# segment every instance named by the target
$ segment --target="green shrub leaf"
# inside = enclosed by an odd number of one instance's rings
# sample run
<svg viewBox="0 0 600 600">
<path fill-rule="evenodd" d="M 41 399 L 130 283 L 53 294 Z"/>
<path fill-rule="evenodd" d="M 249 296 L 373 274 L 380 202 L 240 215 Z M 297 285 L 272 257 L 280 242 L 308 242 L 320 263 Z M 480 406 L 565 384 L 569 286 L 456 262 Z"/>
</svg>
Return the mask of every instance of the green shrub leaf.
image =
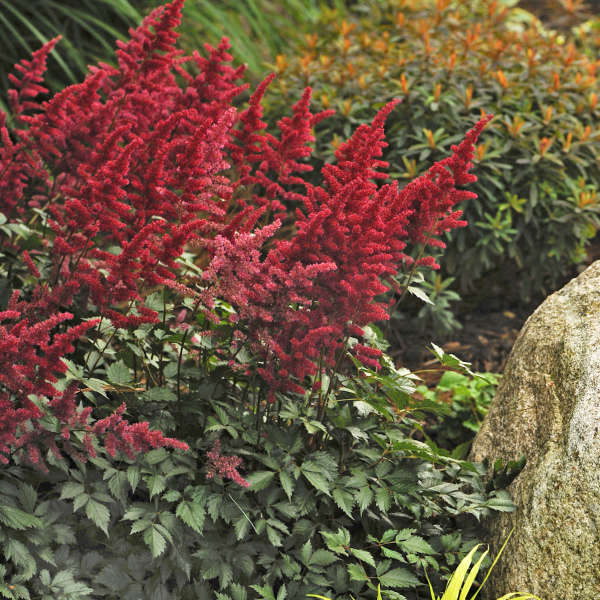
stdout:
<svg viewBox="0 0 600 600">
<path fill-rule="evenodd" d="M 276 473 L 272 471 L 258 471 L 248 475 L 246 479 L 250 485 L 250 489 L 253 491 L 259 491 L 265 489 L 273 479 Z"/>
<path fill-rule="evenodd" d="M 107 527 L 110 519 L 110 513 L 107 507 L 90 497 L 85 507 L 86 516 L 91 519 L 97 527 L 98 527 L 108 536 L 108 531 Z"/>
<path fill-rule="evenodd" d="M 42 527 L 42 523 L 40 519 L 21 510 L 11 506 L 4 506 L 0 505 L 0 521 L 5 525 L 14 529 L 22 530 L 33 527 L 38 528 Z"/>
<path fill-rule="evenodd" d="M 391 570 L 379 576 L 380 583 L 384 586 L 398 588 L 417 587 L 421 583 L 414 574 L 405 568 L 399 567 Z"/>
<path fill-rule="evenodd" d="M 166 547 L 166 541 L 162 534 L 159 531 L 156 525 L 152 525 L 152 526 L 146 529 L 143 537 L 144 541 L 150 549 L 153 557 L 156 558 L 161 555 L 164 551 Z"/>
</svg>

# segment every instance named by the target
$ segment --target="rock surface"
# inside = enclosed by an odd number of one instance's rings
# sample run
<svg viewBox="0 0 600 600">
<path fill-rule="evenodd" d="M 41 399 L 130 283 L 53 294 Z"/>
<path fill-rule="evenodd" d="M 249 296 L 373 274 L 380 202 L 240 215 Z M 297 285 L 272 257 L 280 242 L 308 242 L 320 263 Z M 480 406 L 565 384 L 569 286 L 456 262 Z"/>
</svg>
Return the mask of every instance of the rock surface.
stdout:
<svg viewBox="0 0 600 600">
<path fill-rule="evenodd" d="M 600 261 L 596 261 L 578 277 L 547 298 L 527 320 L 510 354 L 501 384 L 471 450 L 471 460 L 482 461 L 486 456 L 492 465 L 495 459 L 515 460 L 525 453 L 527 464 L 508 489 L 518 509 L 515 513 L 504 513 L 489 518 L 490 541 L 494 555 L 514 525 L 514 534 L 482 591 L 483 598 L 494 599 L 509 592 L 522 591 L 534 593 L 544 600 L 600 600 Z"/>
</svg>

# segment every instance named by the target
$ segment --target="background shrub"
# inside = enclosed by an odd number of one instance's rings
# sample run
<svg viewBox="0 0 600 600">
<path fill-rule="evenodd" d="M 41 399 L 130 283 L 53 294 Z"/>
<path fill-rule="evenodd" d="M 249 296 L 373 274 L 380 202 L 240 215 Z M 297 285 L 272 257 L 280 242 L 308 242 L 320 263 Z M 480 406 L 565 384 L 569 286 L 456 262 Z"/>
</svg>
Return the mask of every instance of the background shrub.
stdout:
<svg viewBox="0 0 600 600">
<path fill-rule="evenodd" d="M 337 143 L 356 124 L 368 120 L 377 106 L 396 96 L 404 100 L 389 122 L 390 146 L 386 154 L 396 176 L 409 179 L 420 173 L 429 161 L 444 154 L 468 122 L 482 111 L 495 114 L 488 138 L 477 147 L 478 199 L 463 206 L 470 228 L 453 232 L 441 262 L 446 275 L 455 276 L 462 290 L 475 290 L 483 296 L 501 294 L 526 299 L 539 290 L 549 290 L 585 256 L 585 243 L 594 236 L 598 226 L 599 150 L 597 56 L 588 50 L 597 42 L 598 30 L 588 26 L 588 33 L 575 39 L 546 31 L 527 12 L 503 9 L 503 3 L 448 0 L 433 2 L 404 2 L 371 1 L 355 5 L 348 17 L 324 16 L 317 31 L 279 59 L 279 100 L 285 104 L 305 85 L 312 85 L 318 105 L 337 109 L 336 117 L 322 123 L 315 157 L 328 162 Z M 270 99 L 271 115 L 279 114 L 281 105 Z M 479 283 L 486 273 L 497 277 L 483 285 Z"/>
<path fill-rule="evenodd" d="M 206 41 L 215 46 L 225 35 L 236 50 L 236 60 L 247 65 L 249 78 L 254 81 L 258 81 L 275 68 L 277 55 L 286 51 L 292 40 L 299 40 L 303 34 L 313 31 L 320 18 L 334 9 L 337 16 L 346 14 L 348 1 L 340 0 L 225 0 L 218 2 L 210 0 L 188 0 L 183 11 L 184 19 L 182 24 L 180 45 L 185 48 L 201 48 Z"/>
</svg>

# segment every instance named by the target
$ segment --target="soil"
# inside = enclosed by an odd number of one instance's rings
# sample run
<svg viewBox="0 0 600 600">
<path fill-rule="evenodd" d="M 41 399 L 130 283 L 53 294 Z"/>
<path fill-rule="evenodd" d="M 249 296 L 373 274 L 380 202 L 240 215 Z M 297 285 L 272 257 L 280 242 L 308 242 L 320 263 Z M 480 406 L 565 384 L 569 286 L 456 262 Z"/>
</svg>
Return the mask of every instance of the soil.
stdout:
<svg viewBox="0 0 600 600">
<path fill-rule="evenodd" d="M 600 0 L 572 0 L 571 3 L 558 0 L 520 0 L 518 6 L 534 14 L 541 20 L 545 27 L 559 31 L 569 31 L 572 27 L 576 26 L 589 19 L 600 15 Z"/>
<path fill-rule="evenodd" d="M 443 347 L 446 352 L 454 354 L 462 360 L 472 363 L 472 369 L 477 372 L 503 373 L 508 356 L 523 324 L 545 298 L 539 297 L 526 304 L 514 304 L 498 307 L 498 298 L 493 298 L 494 308 L 487 311 L 481 303 L 465 311 L 464 306 L 469 306 L 469 299 L 463 297 L 463 309 L 457 318 L 463 327 L 442 344 L 429 335 L 417 334 L 404 336 L 390 352 L 396 362 L 414 371 L 435 369 L 440 366 L 429 350 L 432 341 Z M 587 260 L 576 268 L 569 277 L 565 277 L 565 285 L 571 278 L 576 276 L 596 260 L 600 259 L 600 236 L 589 246 Z M 433 372 L 423 375 L 427 384 L 435 385 L 442 372 Z"/>
</svg>

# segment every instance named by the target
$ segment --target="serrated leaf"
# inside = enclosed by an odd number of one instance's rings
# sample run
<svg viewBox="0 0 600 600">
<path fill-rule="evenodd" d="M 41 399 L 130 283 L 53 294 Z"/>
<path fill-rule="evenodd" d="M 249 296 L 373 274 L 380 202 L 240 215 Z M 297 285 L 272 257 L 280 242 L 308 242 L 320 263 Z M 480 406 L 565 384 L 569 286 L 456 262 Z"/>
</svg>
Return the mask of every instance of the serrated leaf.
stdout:
<svg viewBox="0 0 600 600">
<path fill-rule="evenodd" d="M 277 599 L 275 600 L 286 600 L 287 596 L 287 590 L 285 584 L 282 584 L 279 589 L 277 595 Z"/>
<path fill-rule="evenodd" d="M 205 513 L 202 506 L 194 502 L 182 501 L 177 507 L 175 515 L 181 519 L 181 520 L 198 533 L 202 533 L 203 526 L 205 518 Z"/>
<path fill-rule="evenodd" d="M 382 512 L 387 513 L 391 506 L 392 499 L 390 491 L 386 487 L 381 487 L 376 490 L 375 495 L 375 501 L 377 506 Z"/>
<path fill-rule="evenodd" d="M 159 463 L 168 458 L 169 455 L 166 449 L 162 447 L 159 448 L 155 448 L 144 455 L 144 461 L 150 465 L 154 465 Z"/>
<path fill-rule="evenodd" d="M 97 378 L 86 378 L 82 379 L 82 383 L 93 391 L 98 393 L 104 397 L 108 399 L 108 396 L 106 392 L 107 383 Z"/>
<path fill-rule="evenodd" d="M 247 594 L 246 587 L 238 583 L 234 583 L 230 586 L 230 590 L 233 600 L 247 600 Z"/>
<path fill-rule="evenodd" d="M 14 529 L 23 530 L 31 527 L 35 527 L 37 528 L 42 526 L 42 522 L 37 517 L 14 507 L 8 506 L 0 506 L 0 521 L 5 525 Z"/>
<path fill-rule="evenodd" d="M 132 465 L 127 468 L 127 478 L 133 492 L 134 492 L 139 482 L 140 478 L 140 470 L 138 466 Z"/>
<path fill-rule="evenodd" d="M 396 538 L 396 542 L 399 543 L 403 540 L 409 539 L 415 532 L 417 530 L 413 528 L 405 528 L 398 531 L 397 530 Z"/>
<path fill-rule="evenodd" d="M 269 541 L 274 547 L 278 547 L 282 545 L 282 541 L 280 536 L 276 529 L 267 524 L 266 529 L 267 537 Z"/>
<path fill-rule="evenodd" d="M 403 541 L 399 542 L 399 546 L 407 553 L 420 554 L 428 554 L 430 555 L 438 553 L 430 546 L 430 544 L 423 539 L 417 536 L 413 536 Z"/>
<path fill-rule="evenodd" d="M 162 497 L 165 501 L 171 502 L 175 502 L 181 498 L 181 494 L 178 490 L 172 489 L 166 492 Z"/>
<path fill-rule="evenodd" d="M 354 503 L 354 496 L 349 492 L 345 490 L 337 488 L 333 492 L 333 498 L 337 506 L 347 515 L 352 519 L 352 511 Z"/>
<path fill-rule="evenodd" d="M 152 525 L 152 521 L 148 519 L 141 519 L 135 522 L 134 522 L 130 530 L 130 535 L 132 535 L 144 531 Z"/>
<path fill-rule="evenodd" d="M 20 568 L 19 575 L 22 581 L 27 581 L 33 577 L 37 570 L 37 565 L 35 560 L 25 545 L 21 542 L 15 539 L 10 538 L 4 542 L 3 548 L 3 552 L 5 559 L 10 560 Z M 2 580 L 2 576 L 0 574 L 0 581 Z"/>
<path fill-rule="evenodd" d="M 303 563 L 307 566 L 309 565 L 312 554 L 312 548 L 311 541 L 307 540 L 303 545 L 300 553 L 300 557 Z"/>
<path fill-rule="evenodd" d="M 49 586 L 51 582 L 51 578 L 48 570 L 46 569 L 42 569 L 39 574 L 39 577 L 42 584 L 46 586 Z"/>
<path fill-rule="evenodd" d="M 166 547 L 166 541 L 164 537 L 160 533 L 155 525 L 145 530 L 143 538 L 145 543 L 147 544 L 151 551 L 153 558 L 156 558 L 161 555 L 164 551 Z"/>
<path fill-rule="evenodd" d="M 383 554 L 386 558 L 391 558 L 403 563 L 406 563 L 407 561 L 404 555 L 397 551 L 396 551 L 384 546 L 381 550 Z"/>
<path fill-rule="evenodd" d="M 370 505 L 373 500 L 374 495 L 372 490 L 368 486 L 360 489 L 356 497 L 357 502 L 361 513 Z"/>
<path fill-rule="evenodd" d="M 254 491 L 259 491 L 266 488 L 274 477 L 276 473 L 273 471 L 258 471 L 248 475 L 246 479 L 250 485 L 250 489 Z"/>
<path fill-rule="evenodd" d="M 61 490 L 60 499 L 66 499 L 73 498 L 83 493 L 85 490 L 84 486 L 80 483 L 74 482 L 68 482 L 63 485 Z"/>
<path fill-rule="evenodd" d="M 251 526 L 251 523 L 246 516 L 242 515 L 234 522 L 234 529 L 236 536 L 237 540 L 242 540 L 247 535 L 249 530 Z"/>
<path fill-rule="evenodd" d="M 336 533 L 323 531 L 320 532 L 325 541 L 326 544 L 330 550 L 337 554 L 347 555 L 347 551 L 346 549 L 350 543 L 350 534 L 348 530 L 340 527 Z"/>
<path fill-rule="evenodd" d="M 294 483 L 290 475 L 285 471 L 279 471 L 279 477 L 281 485 L 289 500 L 291 501 L 293 491 L 294 487 Z"/>
<path fill-rule="evenodd" d="M 330 484 L 324 476 L 318 473 L 310 471 L 306 471 L 302 470 L 303 474 L 315 489 L 324 493 L 331 497 Z"/>
<path fill-rule="evenodd" d="M 350 553 L 356 558 L 369 564 L 370 566 L 375 567 L 375 561 L 372 555 L 367 551 L 359 549 L 350 548 Z"/>
<path fill-rule="evenodd" d="M 404 588 L 415 587 L 421 584 L 418 578 L 411 572 L 407 569 L 400 567 L 391 570 L 379 576 L 380 584 L 387 587 Z"/>
<path fill-rule="evenodd" d="M 154 495 L 160 494 L 166 487 L 166 479 L 163 475 L 155 474 L 146 479 L 145 480 L 149 490 L 150 498 L 151 500 Z"/>
<path fill-rule="evenodd" d="M 333 553 L 327 550 L 321 548 L 315 551 L 312 555 L 310 559 L 310 564 L 321 566 L 328 566 L 337 561 L 338 560 L 337 556 Z"/>
<path fill-rule="evenodd" d="M 154 526 L 159 533 L 170 543 L 173 544 L 173 538 L 171 533 L 168 528 L 161 524 L 154 524 Z M 159 519 L 165 523 L 169 520 L 162 518 L 164 515 L 168 515 L 171 513 L 162 513 L 159 515 Z M 172 525 L 174 523 L 169 523 Z"/>
<path fill-rule="evenodd" d="M 108 537 L 108 531 L 107 527 L 110 519 L 110 513 L 107 507 L 99 502 L 90 497 L 85 507 L 86 516 L 92 520 L 97 527 L 99 527 Z"/>
<path fill-rule="evenodd" d="M 364 568 L 361 564 L 356 563 L 352 563 L 347 566 L 347 570 L 351 580 L 360 581 L 368 581 L 369 578 Z"/>
<path fill-rule="evenodd" d="M 82 583 L 75 581 L 71 572 L 72 571 L 64 570 L 58 572 L 53 579 L 50 585 L 55 594 L 59 596 L 58 592 L 62 592 L 60 595 L 75 597 L 87 596 L 95 591 Z"/>
<path fill-rule="evenodd" d="M 130 370 L 127 366 L 122 359 L 107 367 L 106 372 L 107 380 L 116 385 L 128 383 L 132 381 Z"/>
<path fill-rule="evenodd" d="M 273 590 L 271 586 L 267 584 L 267 585 L 263 586 L 257 585 L 251 585 L 250 587 L 256 591 L 260 596 L 260 600 L 276 600 Z"/>
<path fill-rule="evenodd" d="M 121 471 L 117 471 L 108 481 L 108 487 L 113 496 L 117 499 L 125 499 L 126 495 L 127 479 L 127 474 Z"/>
<path fill-rule="evenodd" d="M 152 515 L 152 509 L 150 505 L 145 505 L 141 506 L 134 506 L 127 510 L 121 520 L 131 520 L 135 521 L 147 515 Z"/>
<path fill-rule="evenodd" d="M 37 499 L 37 493 L 34 487 L 26 483 L 21 483 L 19 486 L 19 501 L 26 512 L 34 512 Z"/>
</svg>

